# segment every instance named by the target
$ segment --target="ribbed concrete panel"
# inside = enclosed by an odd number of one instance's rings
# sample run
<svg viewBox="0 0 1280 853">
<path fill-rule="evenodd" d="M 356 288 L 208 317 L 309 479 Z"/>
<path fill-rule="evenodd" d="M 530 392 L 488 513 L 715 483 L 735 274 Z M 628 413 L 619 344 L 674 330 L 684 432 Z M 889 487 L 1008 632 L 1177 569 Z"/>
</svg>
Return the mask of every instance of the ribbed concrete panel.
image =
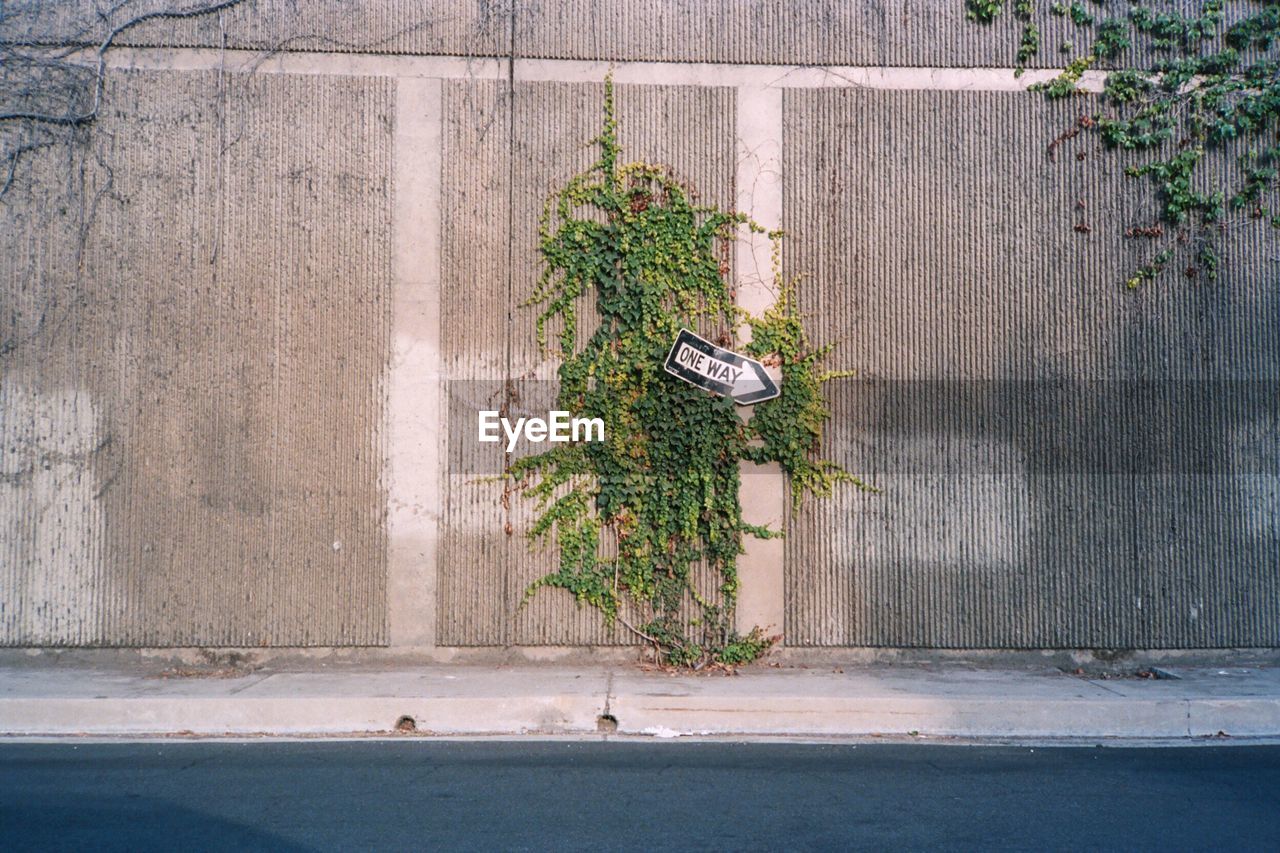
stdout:
<svg viewBox="0 0 1280 853">
<path fill-rule="evenodd" d="M 1151 375 L 1190 379 L 1191 392 L 1176 396 L 1159 393 L 1159 386 L 1141 398 L 1142 419 L 1152 433 L 1158 463 L 1135 481 L 1138 573 L 1146 636 L 1161 644 L 1191 647 L 1236 646 L 1274 646 L 1280 642 L 1280 447 L 1280 331 L 1280 265 L 1276 233 L 1257 228 L 1239 229 L 1230 236 L 1224 251 L 1229 259 L 1225 286 L 1178 291 L 1154 290 L 1148 294 L 1144 322 L 1135 325 L 1125 356 L 1144 364 Z"/>
<path fill-rule="evenodd" d="M 382 401 L 388 346 L 393 88 L 387 80 L 122 72 L 111 77 L 104 112 L 89 144 L 87 185 L 51 210 L 29 204 L 6 207 L 4 288 L 6 306 L 18 309 L 3 359 L 5 459 L 18 461 L 4 480 L 3 643 L 130 645 L 365 645 L 385 642 L 385 501 L 380 484 Z M 44 162 L 24 192 L 45 193 L 67 180 L 67 161 Z M 81 202 L 81 222 L 59 220 L 67 208 Z"/>
<path fill-rule="evenodd" d="M 477 410 L 503 410 L 509 349 L 511 120 L 509 95 L 506 82 L 444 82 L 443 89 L 442 212 L 441 333 L 451 417 L 446 468 L 446 503 L 440 542 L 437 608 L 437 639 L 444 645 L 497 645 L 505 642 L 511 609 L 505 597 L 508 539 L 504 531 L 507 514 L 499 485 L 480 480 L 501 473 L 506 456 L 501 444 L 480 444 L 475 437 Z"/>
<path fill-rule="evenodd" d="M 511 19 L 509 3 L 482 0 L 368 0 L 336 3 L 323 0 L 244 0 L 219 12 L 200 16 L 151 18 L 122 31 L 113 43 L 127 46 L 228 48 L 280 51 L 308 51 L 495 56 L 509 52 Z M 97 45 L 110 30 L 157 11 L 183 11 L 222 5 L 218 0 L 128 0 L 103 6 L 85 3 L 22 2 L 7 4 L 0 38 L 47 43 L 81 43 Z"/>
<path fill-rule="evenodd" d="M 356 3 L 333 3 L 322 0 L 246 0 L 219 13 L 188 18 L 156 18 L 121 32 L 117 45 L 470 56 L 509 55 L 514 28 L 516 56 L 565 59 L 933 67 L 1014 67 L 1023 24 L 1007 10 L 992 24 L 980 25 L 966 19 L 964 0 L 882 0 L 873 4 L 826 0 L 533 0 L 517 3 L 506 0 L 366 0 Z M 180 10 L 215 5 L 211 0 L 131 0 L 104 17 L 84 4 L 14 3 L 7 10 L 0 37 L 49 43 L 98 43 L 111 28 L 156 10 Z M 1075 26 L 1068 17 L 1051 14 L 1048 3 L 1040 3 L 1033 19 L 1040 33 L 1042 48 L 1029 67 L 1059 67 L 1087 51 L 1091 42 L 1088 29 Z M 1153 0 L 1148 7 L 1198 12 L 1201 0 Z M 1238 0 L 1227 3 L 1227 20 L 1249 13 L 1257 4 Z M 1109 16 L 1106 8 L 1086 4 L 1099 21 Z M 1121 64 L 1141 59 L 1137 55 L 1121 59 Z"/>
<path fill-rule="evenodd" d="M 0 208 L 0 591 L 0 636 L 10 643 L 41 640 L 63 644 L 91 643 L 99 637 L 97 588 L 102 581 L 102 516 L 94 461 L 104 453 L 102 400 L 74 380 L 82 370 L 77 335 L 67 333 L 65 321 L 78 297 L 76 245 L 65 237 L 78 232 L 84 213 L 72 201 L 79 197 L 80 181 L 67 174 L 65 149 L 43 149 L 28 157 L 29 180 L 15 183 Z"/>
<path fill-rule="evenodd" d="M 785 96 L 785 259 L 788 273 L 806 276 L 801 300 L 818 342 L 839 344 L 833 360 L 859 376 L 829 385 L 834 410 L 825 452 L 885 490 L 881 495 L 843 494 L 792 517 L 787 548 L 787 639 L 794 645 L 972 647 L 1149 647 L 1273 645 L 1280 636 L 1280 539 L 1276 519 L 1276 381 L 1280 376 L 1280 309 L 1273 284 L 1279 274 L 1272 234 L 1242 230 L 1219 283 L 1170 281 L 1130 294 L 1116 280 L 1154 250 L 1121 236 L 1113 223 L 1136 221 L 1142 186 L 1122 177 L 1123 158 L 1100 155 L 1090 136 L 1069 140 L 1047 154 L 1047 144 L 1072 126 L 1082 104 L 1049 104 L 1030 95 L 867 91 L 788 91 Z"/>
<path fill-rule="evenodd" d="M 529 57 L 616 60 L 935 67 L 1013 67 L 1023 26 L 1008 10 L 992 24 L 979 25 L 966 19 L 964 0 L 883 0 L 871 4 L 822 0 L 535 0 L 517 7 L 516 55 Z M 1066 17 L 1051 14 L 1048 3 L 1040 3 L 1033 19 L 1041 35 L 1042 50 L 1028 65 L 1032 67 L 1059 67 L 1087 51 L 1090 44 L 1089 29 L 1077 27 Z M 1199 10 L 1198 0 L 1171 0 L 1146 4 L 1154 7 Z M 1248 12 L 1252 3 L 1236 3 L 1232 15 Z M 1099 21 L 1108 16 L 1104 8 L 1088 5 Z"/>
<path fill-rule="evenodd" d="M 467 311 L 465 323 L 446 325 L 446 353 L 451 353 L 458 418 L 450 432 L 450 514 L 441 561 L 440 642 L 447 645 L 631 643 L 620 629 L 606 630 L 594 609 L 579 608 L 567 593 L 545 589 L 520 607 L 527 585 L 555 569 L 555 549 L 531 550 L 524 534 L 534 517 L 534 504 L 514 493 L 501 505 L 501 487 L 474 482 L 482 474 L 500 472 L 505 454 L 499 446 L 475 441 L 475 410 L 488 399 L 496 410 L 505 399 L 513 417 L 544 415 L 554 402 L 556 362 L 540 351 L 535 338 L 535 308 L 519 306 L 532 291 L 541 269 L 537 229 L 546 199 L 599 156 L 590 141 L 600 132 L 604 86 L 593 84 L 517 84 L 513 140 L 505 114 L 501 83 L 446 84 L 445 209 L 445 295 L 446 313 Z M 734 91 L 720 88 L 618 86 L 615 97 L 624 158 L 667 164 L 706 201 L 729 207 L 734 196 Z M 506 394 L 497 382 L 459 382 L 477 362 L 489 366 L 485 379 L 509 378 Z M 507 278 L 507 204 L 514 204 L 511 230 L 511 278 Z M 495 318 L 504 324 L 501 333 L 490 324 Z M 523 452 L 536 452 L 541 446 L 523 445 Z M 487 116 L 492 108 L 499 117 L 491 123 Z"/>
</svg>

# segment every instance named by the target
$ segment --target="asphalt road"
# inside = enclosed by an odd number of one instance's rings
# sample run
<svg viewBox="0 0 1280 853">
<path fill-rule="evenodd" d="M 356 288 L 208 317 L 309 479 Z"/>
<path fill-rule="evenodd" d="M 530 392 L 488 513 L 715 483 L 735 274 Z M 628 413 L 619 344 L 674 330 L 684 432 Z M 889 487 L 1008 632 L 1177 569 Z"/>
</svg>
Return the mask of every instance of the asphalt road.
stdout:
<svg viewBox="0 0 1280 853">
<path fill-rule="evenodd" d="M 185 851 L 208 849 L 831 849 L 835 848 L 1026 849 L 1280 849 L 1280 746 L 1154 748 L 1018 748 L 921 745 L 826 745 L 576 742 L 434 742 L 407 740 L 297 743 L 160 742 L 104 744 L 0 744 L 0 849 L 156 849 Z"/>
</svg>

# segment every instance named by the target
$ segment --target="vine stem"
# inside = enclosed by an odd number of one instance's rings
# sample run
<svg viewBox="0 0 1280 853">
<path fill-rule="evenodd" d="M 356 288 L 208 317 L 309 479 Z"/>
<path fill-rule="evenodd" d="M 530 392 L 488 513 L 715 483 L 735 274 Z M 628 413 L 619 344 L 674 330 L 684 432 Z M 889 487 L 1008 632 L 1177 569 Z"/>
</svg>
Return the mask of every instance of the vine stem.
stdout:
<svg viewBox="0 0 1280 853">
<path fill-rule="evenodd" d="M 654 644 L 656 648 L 660 646 L 659 641 L 653 637 L 636 628 L 619 615 L 614 617 L 626 628 L 641 638 Z"/>
</svg>

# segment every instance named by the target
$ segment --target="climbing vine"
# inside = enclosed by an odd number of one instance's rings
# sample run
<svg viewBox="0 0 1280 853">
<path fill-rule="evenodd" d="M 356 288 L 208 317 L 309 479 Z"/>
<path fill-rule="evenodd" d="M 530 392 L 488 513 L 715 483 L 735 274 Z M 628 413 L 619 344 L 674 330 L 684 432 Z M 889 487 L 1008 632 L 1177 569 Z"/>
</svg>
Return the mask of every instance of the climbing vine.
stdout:
<svg viewBox="0 0 1280 853">
<path fill-rule="evenodd" d="M 789 477 L 793 502 L 808 494 L 827 495 L 838 482 L 861 483 L 835 465 L 813 457 L 828 411 L 823 401 L 821 361 L 827 350 L 809 345 L 794 303 L 793 287 L 783 287 L 779 302 L 761 317 L 749 317 L 736 306 L 728 280 L 728 246 L 742 228 L 767 233 L 745 215 L 692 204 L 686 190 L 660 165 L 620 162 L 611 80 L 606 82 L 598 161 L 548 200 L 539 228 L 544 271 L 527 304 L 538 307 L 537 338 L 560 358 L 557 408 L 605 422 L 605 441 L 564 444 L 514 463 L 506 473 L 512 485 L 537 502 L 537 516 L 528 536 L 553 543 L 559 565 L 527 590 L 526 600 L 543 587 L 561 588 L 650 643 L 661 662 L 687 666 L 748 663 L 773 642 L 759 627 L 743 635 L 734 629 L 733 613 L 738 587 L 736 564 L 745 536 L 771 538 L 782 534 L 744 522 L 739 501 L 740 461 L 778 462 Z M 662 364 L 680 328 L 690 328 L 728 347 L 745 323 L 752 332 L 747 352 L 782 368 L 781 397 L 760 404 L 745 423 L 731 399 L 715 397 L 663 372 Z"/>
<path fill-rule="evenodd" d="M 1126 284 L 1133 289 L 1173 268 L 1190 278 L 1215 278 L 1219 267 L 1221 235 L 1231 227 L 1255 221 L 1280 229 L 1280 206 L 1275 195 L 1280 156 L 1280 0 L 1246 0 L 1233 4 L 1230 18 L 1223 0 L 1207 0 L 1191 15 L 1125 2 L 1123 11 L 1112 12 L 1120 3 L 1053 2 L 1050 13 L 1068 18 L 1090 38 L 1090 49 L 1070 63 L 1058 77 L 1037 88 L 1050 100 L 1076 96 L 1083 73 L 1102 61 L 1118 62 L 1134 47 L 1155 58 L 1143 68 L 1124 68 L 1107 74 L 1098 110 L 1083 116 L 1068 134 L 1096 133 L 1107 150 L 1133 152 L 1144 160 L 1126 169 L 1128 177 L 1151 182 L 1158 203 L 1149 220 L 1126 225 L 1125 237 L 1149 243 L 1148 260 L 1127 276 Z M 1034 56 L 1039 46 L 1030 42 L 1032 3 L 1022 0 L 1014 10 L 1026 22 L 1017 55 L 1019 67 Z M 968 17 L 984 24 L 998 18 L 1004 3 L 965 0 Z"/>
</svg>

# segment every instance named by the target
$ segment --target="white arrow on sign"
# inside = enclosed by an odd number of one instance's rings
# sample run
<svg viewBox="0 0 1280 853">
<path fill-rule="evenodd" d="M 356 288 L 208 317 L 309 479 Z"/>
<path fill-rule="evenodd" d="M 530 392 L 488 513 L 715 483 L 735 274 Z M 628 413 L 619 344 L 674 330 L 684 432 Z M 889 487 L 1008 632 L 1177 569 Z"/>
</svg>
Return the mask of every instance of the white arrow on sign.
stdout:
<svg viewBox="0 0 1280 853">
<path fill-rule="evenodd" d="M 776 397 L 781 393 L 779 387 L 767 373 L 760 362 L 732 351 L 718 347 L 686 329 L 682 329 L 675 340 L 664 364 L 665 371 L 693 385 L 719 395 L 732 397 L 738 404 L 749 405 Z"/>
</svg>

